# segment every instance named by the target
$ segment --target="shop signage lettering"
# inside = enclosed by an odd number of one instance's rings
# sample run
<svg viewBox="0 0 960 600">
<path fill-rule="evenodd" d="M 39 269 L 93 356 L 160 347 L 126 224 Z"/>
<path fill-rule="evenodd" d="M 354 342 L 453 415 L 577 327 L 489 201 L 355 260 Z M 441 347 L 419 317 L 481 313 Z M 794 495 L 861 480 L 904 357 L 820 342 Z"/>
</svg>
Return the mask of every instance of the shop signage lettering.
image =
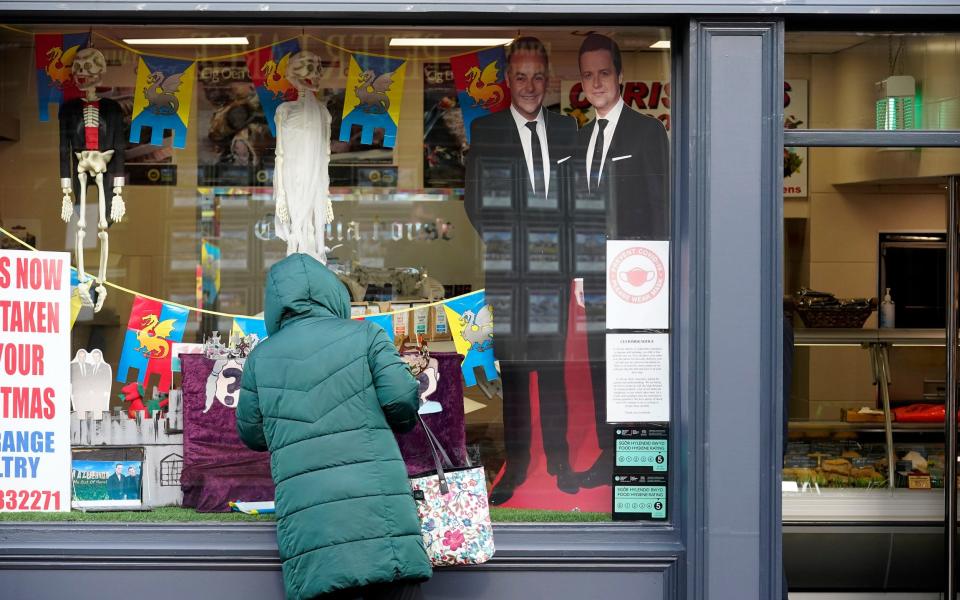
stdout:
<svg viewBox="0 0 960 600">
<path fill-rule="evenodd" d="M 624 103 L 641 113 L 650 115 L 662 121 L 666 129 L 670 131 L 670 111 L 671 107 L 670 92 L 671 85 L 669 81 L 647 80 L 628 81 L 623 84 L 621 92 Z M 583 92 L 582 83 L 578 81 L 571 84 L 564 106 L 572 110 L 579 110 L 585 114 L 593 108 Z"/>
<path fill-rule="evenodd" d="M 449 241 L 453 239 L 455 226 L 451 222 L 438 218 L 431 222 L 367 222 L 351 221 L 347 222 L 335 221 L 327 224 L 325 240 L 338 242 L 371 240 L 378 241 Z M 268 215 L 254 225 L 254 235 L 260 240 L 271 240 L 276 238 L 273 215 Z"/>
<path fill-rule="evenodd" d="M 8 251 L 0 251 L 0 511 L 69 511 L 70 489 L 69 405 L 70 399 L 70 259 L 67 253 Z"/>
</svg>

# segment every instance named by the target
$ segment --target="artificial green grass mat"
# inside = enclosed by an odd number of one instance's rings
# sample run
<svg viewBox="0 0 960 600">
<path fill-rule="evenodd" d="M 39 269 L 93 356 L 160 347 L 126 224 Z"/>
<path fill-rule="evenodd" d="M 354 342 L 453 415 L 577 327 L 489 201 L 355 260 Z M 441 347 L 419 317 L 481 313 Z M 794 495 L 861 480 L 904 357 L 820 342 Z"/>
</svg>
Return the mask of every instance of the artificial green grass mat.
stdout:
<svg viewBox="0 0 960 600">
<path fill-rule="evenodd" d="M 177 507 L 164 507 L 146 511 L 83 512 L 75 510 L 68 513 L 18 512 L 0 512 L 0 522 L 102 522 L 145 523 L 195 522 L 267 522 L 275 520 L 273 515 L 248 515 L 236 512 L 224 513 L 201 513 L 192 509 Z M 573 512 L 524 509 L 494 508 L 490 509 L 493 522 L 531 523 L 568 522 L 601 522 L 610 520 L 610 513 Z"/>
<path fill-rule="evenodd" d="M 0 523 L 13 521 L 26 522 L 111 522 L 147 523 L 190 522 L 242 522 L 273 521 L 273 515 L 249 515 L 237 512 L 223 513 L 201 513 L 191 509 L 179 507 L 162 507 L 147 511 L 121 511 L 85 512 L 74 510 L 68 513 L 42 512 L 8 512 L 0 513 Z"/>
</svg>

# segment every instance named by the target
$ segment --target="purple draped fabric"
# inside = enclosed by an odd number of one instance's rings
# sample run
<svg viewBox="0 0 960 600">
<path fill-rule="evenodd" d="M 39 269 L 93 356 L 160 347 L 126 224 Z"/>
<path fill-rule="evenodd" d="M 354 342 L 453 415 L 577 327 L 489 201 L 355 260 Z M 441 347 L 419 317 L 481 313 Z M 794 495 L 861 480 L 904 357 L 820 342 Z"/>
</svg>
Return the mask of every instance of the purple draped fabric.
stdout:
<svg viewBox="0 0 960 600">
<path fill-rule="evenodd" d="M 437 359 L 438 363 L 439 376 L 437 389 L 428 399 L 439 402 L 443 408 L 441 412 L 422 416 L 424 421 L 440 442 L 455 466 L 463 466 L 466 461 L 465 431 L 463 383 L 460 367 L 463 357 L 456 353 L 431 352 L 429 357 Z M 414 429 L 407 433 L 395 435 L 409 475 L 414 475 L 435 469 L 434 462 L 425 434 L 419 422 Z"/>
<path fill-rule="evenodd" d="M 181 476 L 181 486 L 184 496 L 182 505 L 194 508 L 201 512 L 225 512 L 230 510 L 227 502 L 236 500 L 253 501 L 268 501 L 274 499 L 274 485 L 271 477 L 269 452 L 252 452 L 240 441 L 236 426 L 235 403 L 230 407 L 215 399 L 206 413 L 207 399 L 207 382 L 216 362 L 201 355 L 181 355 L 182 371 L 182 389 L 184 420 L 184 464 Z"/>
</svg>

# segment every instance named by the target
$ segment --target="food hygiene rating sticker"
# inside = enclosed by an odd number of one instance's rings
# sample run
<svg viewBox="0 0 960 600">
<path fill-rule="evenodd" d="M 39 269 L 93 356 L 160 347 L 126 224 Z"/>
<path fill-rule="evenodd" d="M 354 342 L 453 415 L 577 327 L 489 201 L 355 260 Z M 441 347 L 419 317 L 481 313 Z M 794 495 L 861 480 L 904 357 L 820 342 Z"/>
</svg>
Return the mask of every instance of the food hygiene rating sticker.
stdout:
<svg viewBox="0 0 960 600">
<path fill-rule="evenodd" d="M 638 475 L 614 475 L 613 490 L 613 520 L 667 520 L 667 477 L 663 475 Z"/>
<path fill-rule="evenodd" d="M 615 463 L 618 473 L 623 472 L 636 473 L 640 472 L 661 473 L 666 473 L 668 469 L 668 429 L 664 426 L 654 426 L 645 425 L 632 427 L 621 427 L 616 430 Z"/>
</svg>

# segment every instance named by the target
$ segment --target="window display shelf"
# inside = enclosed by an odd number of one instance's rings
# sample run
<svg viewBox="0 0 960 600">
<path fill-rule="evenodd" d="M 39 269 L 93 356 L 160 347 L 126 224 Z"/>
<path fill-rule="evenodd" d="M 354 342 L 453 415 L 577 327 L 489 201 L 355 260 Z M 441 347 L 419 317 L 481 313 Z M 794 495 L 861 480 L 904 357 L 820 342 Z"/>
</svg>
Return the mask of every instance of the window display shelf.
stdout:
<svg viewBox="0 0 960 600">
<path fill-rule="evenodd" d="M 945 346 L 945 331 L 941 329 L 898 329 L 894 328 L 876 329 L 816 328 L 797 328 L 794 335 L 795 339 L 795 346 L 835 346 L 854 345 L 858 346 L 874 343 L 880 343 L 898 347 L 909 346 Z"/>
<path fill-rule="evenodd" d="M 942 521 L 944 509 L 943 490 L 871 489 L 828 489 L 809 487 L 803 491 L 782 493 L 782 516 L 784 523 L 839 522 L 930 522 Z"/>
<path fill-rule="evenodd" d="M 790 420 L 789 425 L 789 431 L 852 431 L 868 433 L 885 433 L 885 426 L 884 422 L 862 423 L 839 421 L 810 421 L 804 420 L 800 421 Z M 894 422 L 891 426 L 893 432 L 942 433 L 944 429 L 943 424 L 933 423 L 898 423 Z"/>
</svg>

